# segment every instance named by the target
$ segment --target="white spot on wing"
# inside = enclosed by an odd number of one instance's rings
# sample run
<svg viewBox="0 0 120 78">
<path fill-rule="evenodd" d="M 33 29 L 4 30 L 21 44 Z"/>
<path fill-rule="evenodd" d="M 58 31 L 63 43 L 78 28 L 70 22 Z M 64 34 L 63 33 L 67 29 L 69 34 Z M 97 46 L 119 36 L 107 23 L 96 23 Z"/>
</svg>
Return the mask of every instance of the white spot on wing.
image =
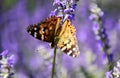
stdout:
<svg viewBox="0 0 120 78">
<path fill-rule="evenodd" d="M 68 55 L 70 55 L 72 53 L 71 49 L 67 54 Z"/>
<path fill-rule="evenodd" d="M 73 48 L 73 51 L 76 51 L 76 48 Z"/>
<path fill-rule="evenodd" d="M 65 46 L 60 50 L 63 51 L 66 49 L 66 46 Z"/>
<path fill-rule="evenodd" d="M 28 33 L 31 34 L 30 30 Z"/>
<path fill-rule="evenodd" d="M 37 29 L 35 26 L 34 30 L 36 31 Z"/>
<path fill-rule="evenodd" d="M 72 55 L 72 57 L 75 57 L 75 55 Z"/>
<path fill-rule="evenodd" d="M 34 35 L 35 39 L 37 36 L 37 32 L 35 32 Z"/>
</svg>

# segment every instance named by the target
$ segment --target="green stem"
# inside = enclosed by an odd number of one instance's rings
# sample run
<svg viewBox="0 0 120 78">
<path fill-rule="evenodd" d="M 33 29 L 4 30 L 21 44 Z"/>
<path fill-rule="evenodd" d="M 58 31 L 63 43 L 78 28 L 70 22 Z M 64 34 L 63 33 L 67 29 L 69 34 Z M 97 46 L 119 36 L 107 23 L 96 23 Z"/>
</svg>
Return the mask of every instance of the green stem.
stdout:
<svg viewBox="0 0 120 78">
<path fill-rule="evenodd" d="M 54 51 L 54 56 L 52 64 L 52 71 L 51 78 L 54 78 L 55 68 L 56 55 L 56 52 L 57 48 L 55 46 Z"/>
</svg>

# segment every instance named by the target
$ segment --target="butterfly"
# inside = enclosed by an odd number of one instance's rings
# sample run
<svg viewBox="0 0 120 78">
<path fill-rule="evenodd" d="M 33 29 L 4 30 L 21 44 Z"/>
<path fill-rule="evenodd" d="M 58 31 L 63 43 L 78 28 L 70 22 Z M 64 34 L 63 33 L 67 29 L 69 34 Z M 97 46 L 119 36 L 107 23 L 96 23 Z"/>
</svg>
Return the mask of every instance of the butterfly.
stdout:
<svg viewBox="0 0 120 78">
<path fill-rule="evenodd" d="M 59 17 L 51 16 L 53 17 L 49 17 L 45 19 L 46 20 L 39 22 L 41 23 L 31 25 L 27 27 L 27 32 L 34 37 L 38 39 L 46 42 L 51 43 L 51 47 L 55 47 L 55 46 L 60 49 L 60 50 L 68 55 L 72 56 L 73 57 L 77 57 L 80 53 L 78 48 L 76 34 L 76 30 L 74 26 L 72 25 L 70 20 L 68 19 L 67 19 L 63 22 L 61 22 L 61 18 Z"/>
</svg>

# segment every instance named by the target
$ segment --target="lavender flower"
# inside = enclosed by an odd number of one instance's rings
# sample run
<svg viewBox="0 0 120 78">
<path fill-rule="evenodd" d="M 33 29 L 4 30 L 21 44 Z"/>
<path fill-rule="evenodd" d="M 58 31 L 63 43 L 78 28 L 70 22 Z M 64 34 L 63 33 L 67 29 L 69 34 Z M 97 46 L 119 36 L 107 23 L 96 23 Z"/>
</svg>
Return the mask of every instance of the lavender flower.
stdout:
<svg viewBox="0 0 120 78">
<path fill-rule="evenodd" d="M 90 14 L 89 19 L 93 21 L 93 30 L 96 36 L 96 38 L 99 42 L 99 45 L 102 45 L 98 47 L 100 47 L 100 48 L 104 53 L 105 51 L 105 53 L 107 56 L 109 64 L 112 65 L 113 59 L 113 55 L 114 54 L 110 53 L 109 49 L 110 49 L 109 41 L 107 36 L 105 27 L 103 26 L 102 17 L 104 14 L 104 12 L 98 7 L 96 3 L 92 3 L 90 7 L 91 16 Z M 110 66 L 110 70 L 112 67 L 113 66 Z"/>
<path fill-rule="evenodd" d="M 113 67 L 113 69 L 106 73 L 106 78 L 120 78 L 120 59 L 118 62 L 117 60 L 117 64 Z"/>
<path fill-rule="evenodd" d="M 75 8 L 76 10 L 77 2 L 80 0 L 54 0 L 54 1 L 53 5 L 57 5 L 57 8 L 53 11 L 51 11 L 50 16 L 56 16 L 64 18 L 63 19 L 63 22 L 66 18 L 67 19 L 73 20 L 75 16 L 74 14 Z"/>
<path fill-rule="evenodd" d="M 8 56 L 8 50 L 3 51 L 0 55 L 0 78 L 11 78 L 14 73 L 13 71 L 14 63 L 14 55 Z"/>
</svg>

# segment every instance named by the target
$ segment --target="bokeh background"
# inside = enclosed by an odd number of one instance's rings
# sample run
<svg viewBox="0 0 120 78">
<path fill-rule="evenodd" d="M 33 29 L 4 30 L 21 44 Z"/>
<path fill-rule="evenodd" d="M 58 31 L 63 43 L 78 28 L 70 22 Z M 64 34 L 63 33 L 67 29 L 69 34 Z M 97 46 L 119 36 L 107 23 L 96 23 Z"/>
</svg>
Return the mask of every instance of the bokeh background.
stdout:
<svg viewBox="0 0 120 78">
<path fill-rule="evenodd" d="M 15 74 L 15 78 L 49 78 L 51 74 L 52 62 L 53 55 L 53 51 L 54 50 L 49 47 L 48 43 L 38 40 L 29 35 L 26 31 L 27 26 L 31 24 L 35 24 L 39 22 L 48 17 L 51 11 L 55 8 L 53 5 L 53 0 L 0 0 L 0 49 L 1 53 L 2 51 L 7 49 L 10 53 L 16 55 Z M 79 48 L 81 53 L 79 57 L 77 58 L 73 58 L 63 53 L 58 50 L 57 52 L 56 69 L 56 73 L 55 78 L 105 78 L 105 74 L 108 70 L 109 65 L 107 65 L 107 59 L 104 52 L 101 51 L 98 46 L 98 41 L 97 41 L 94 33 L 92 27 L 92 23 L 89 19 L 90 14 L 89 7 L 92 2 L 91 0 L 80 0 L 78 3 L 75 13 L 75 19 L 73 22 L 77 30 L 77 36 Z M 120 0 L 96 0 L 96 2 L 100 8 L 101 8 L 104 13 L 103 20 L 103 24 L 106 29 L 106 32 L 108 36 L 109 40 L 110 48 L 110 52 L 113 53 L 113 57 L 115 61 L 119 59 L 120 57 L 120 40 L 119 42 L 120 36 L 120 4 L 119 6 Z"/>
</svg>

